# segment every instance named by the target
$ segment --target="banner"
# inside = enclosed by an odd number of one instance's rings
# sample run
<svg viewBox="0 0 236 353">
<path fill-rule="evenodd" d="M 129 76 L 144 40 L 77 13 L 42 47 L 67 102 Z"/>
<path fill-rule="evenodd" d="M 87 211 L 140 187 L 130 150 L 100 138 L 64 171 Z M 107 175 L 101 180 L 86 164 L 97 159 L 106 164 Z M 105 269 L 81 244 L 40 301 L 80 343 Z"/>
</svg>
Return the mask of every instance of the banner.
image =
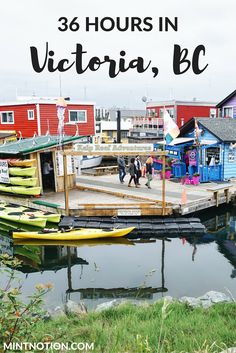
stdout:
<svg viewBox="0 0 236 353">
<path fill-rule="evenodd" d="M 0 183 L 10 183 L 9 175 L 8 162 L 5 160 L 0 160 Z"/>
</svg>

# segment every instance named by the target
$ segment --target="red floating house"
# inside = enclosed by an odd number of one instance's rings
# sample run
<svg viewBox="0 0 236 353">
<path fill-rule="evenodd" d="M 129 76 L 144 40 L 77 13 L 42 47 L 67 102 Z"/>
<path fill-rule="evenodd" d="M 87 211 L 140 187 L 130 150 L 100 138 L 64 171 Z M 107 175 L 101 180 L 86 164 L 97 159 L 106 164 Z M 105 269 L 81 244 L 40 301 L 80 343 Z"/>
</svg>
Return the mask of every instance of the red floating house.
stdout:
<svg viewBox="0 0 236 353">
<path fill-rule="evenodd" d="M 48 132 L 52 135 L 56 135 L 58 131 L 58 121 L 57 114 L 56 99 L 44 99 L 32 98 L 27 100 L 8 103 L 0 103 L 0 130 L 3 131 L 15 130 L 18 136 L 21 134 L 23 138 L 32 137 L 35 133 L 39 136 L 44 135 Z M 67 101 L 67 105 L 65 113 L 64 126 L 64 133 L 69 136 L 74 136 L 78 130 L 79 135 L 91 136 L 95 134 L 95 124 L 94 103 L 88 102 L 79 102 Z"/>
</svg>

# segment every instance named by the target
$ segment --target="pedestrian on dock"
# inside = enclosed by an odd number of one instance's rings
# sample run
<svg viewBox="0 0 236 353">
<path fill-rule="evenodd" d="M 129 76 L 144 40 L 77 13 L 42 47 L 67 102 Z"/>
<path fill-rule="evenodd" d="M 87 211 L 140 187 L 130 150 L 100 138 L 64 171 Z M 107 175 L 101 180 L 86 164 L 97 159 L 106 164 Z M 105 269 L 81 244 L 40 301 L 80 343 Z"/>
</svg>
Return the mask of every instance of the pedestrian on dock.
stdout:
<svg viewBox="0 0 236 353">
<path fill-rule="evenodd" d="M 139 181 L 140 178 L 142 173 L 141 172 L 141 163 L 139 155 L 137 155 L 135 159 L 135 160 L 134 164 L 135 162 L 136 172 L 136 177 L 137 185 L 141 185 Z"/>
<path fill-rule="evenodd" d="M 124 184 L 124 178 L 126 175 L 126 165 L 125 161 L 124 156 L 120 155 L 117 159 L 118 166 L 119 176 L 120 183 Z"/>
<path fill-rule="evenodd" d="M 140 187 L 137 184 L 136 173 L 135 158 L 131 158 L 129 166 L 130 179 L 128 185 L 128 187 L 131 187 L 131 183 L 133 179 L 136 188 Z"/>
<path fill-rule="evenodd" d="M 152 174 L 153 162 L 153 158 L 150 156 L 149 156 L 146 162 L 146 171 L 147 183 L 144 185 L 147 186 L 150 190 L 151 188 L 150 183 L 152 180 Z"/>
</svg>

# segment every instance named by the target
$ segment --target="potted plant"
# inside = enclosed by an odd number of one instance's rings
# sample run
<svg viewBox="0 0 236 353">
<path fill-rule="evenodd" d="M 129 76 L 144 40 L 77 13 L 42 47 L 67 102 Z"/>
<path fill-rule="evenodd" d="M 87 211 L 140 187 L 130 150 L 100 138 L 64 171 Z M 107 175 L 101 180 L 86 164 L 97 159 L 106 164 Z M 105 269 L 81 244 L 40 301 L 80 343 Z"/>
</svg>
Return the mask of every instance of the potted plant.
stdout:
<svg viewBox="0 0 236 353">
<path fill-rule="evenodd" d="M 199 178 L 200 174 L 198 173 L 194 173 L 192 178 L 193 184 L 194 185 L 199 185 Z"/>
<path fill-rule="evenodd" d="M 166 179 L 170 179 L 171 175 L 171 167 L 166 167 L 165 172 L 165 177 Z"/>
</svg>

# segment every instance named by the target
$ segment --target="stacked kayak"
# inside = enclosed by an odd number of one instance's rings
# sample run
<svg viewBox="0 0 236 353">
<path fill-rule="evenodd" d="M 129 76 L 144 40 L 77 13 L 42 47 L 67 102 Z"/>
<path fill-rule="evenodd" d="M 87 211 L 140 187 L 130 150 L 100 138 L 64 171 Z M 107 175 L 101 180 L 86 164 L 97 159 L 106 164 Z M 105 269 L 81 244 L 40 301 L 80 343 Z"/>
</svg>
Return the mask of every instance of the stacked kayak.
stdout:
<svg viewBox="0 0 236 353">
<path fill-rule="evenodd" d="M 12 193 L 22 195 L 30 195 L 32 196 L 39 195 L 41 191 L 41 187 L 35 185 L 37 185 L 38 180 L 35 176 L 36 171 L 36 167 L 32 166 L 36 160 L 34 159 L 25 160 L 15 159 L 8 160 L 9 167 L 10 183 L 0 184 L 0 191 L 8 193 Z"/>
<path fill-rule="evenodd" d="M 10 159 L 9 158 L 8 163 L 10 166 L 23 167 L 29 167 L 33 165 L 36 161 L 36 159 L 27 159 L 23 160 L 17 159 Z"/>
<path fill-rule="evenodd" d="M 36 186 L 38 178 L 37 180 L 37 178 L 33 178 L 29 177 L 31 178 L 15 177 L 10 177 L 10 182 L 12 185 L 25 186 L 32 186 L 30 187 Z"/>
<path fill-rule="evenodd" d="M 130 233 L 135 227 L 131 227 L 129 228 L 117 229 L 107 230 L 87 228 L 75 229 L 67 231 L 46 230 L 39 232 L 22 232 L 16 231 L 12 233 L 14 239 L 33 239 L 61 241 L 81 240 L 90 239 L 113 238 L 117 238 L 122 237 Z"/>
<path fill-rule="evenodd" d="M 50 212 L 46 212 L 39 210 L 33 209 L 18 205 L 2 203 L 0 205 L 0 218 L 7 220 L 21 223 L 25 224 L 39 227 L 44 228 L 45 226 L 47 221 L 54 223 L 59 223 L 60 219 L 60 214 L 55 214 Z"/>
</svg>

